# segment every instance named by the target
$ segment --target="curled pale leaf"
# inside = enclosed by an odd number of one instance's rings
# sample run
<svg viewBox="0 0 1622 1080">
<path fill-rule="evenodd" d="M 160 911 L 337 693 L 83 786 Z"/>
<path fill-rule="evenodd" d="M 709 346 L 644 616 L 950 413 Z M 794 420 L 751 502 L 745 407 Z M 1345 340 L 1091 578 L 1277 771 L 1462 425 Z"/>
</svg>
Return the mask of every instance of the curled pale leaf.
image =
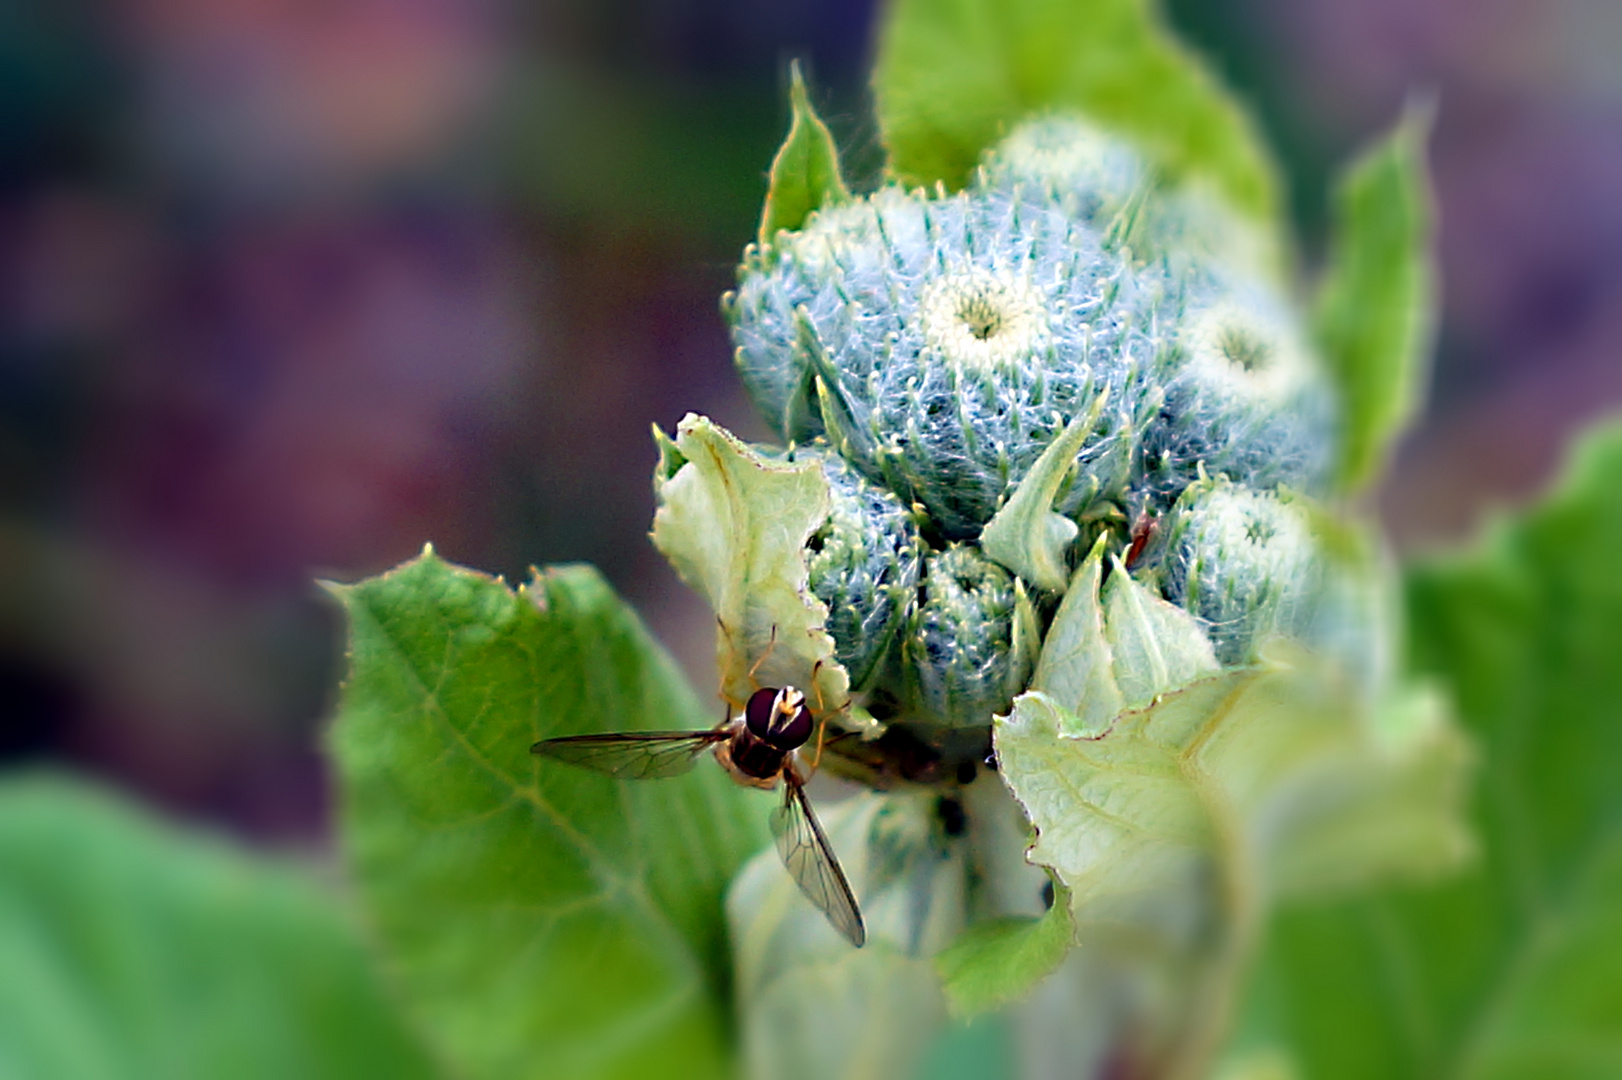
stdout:
<svg viewBox="0 0 1622 1080">
<path fill-rule="evenodd" d="M 1405 686 L 1381 703 L 1377 729 L 1370 738 L 1350 739 L 1341 755 L 1324 754 L 1315 773 L 1301 768 L 1279 800 L 1290 816 L 1279 824 L 1266 865 L 1271 896 L 1281 901 L 1338 895 L 1370 885 L 1393 881 L 1428 881 L 1457 868 L 1476 847 L 1460 816 L 1477 756 L 1452 721 L 1444 700 L 1429 685 Z"/>
<path fill-rule="evenodd" d="M 689 413 L 678 426 L 673 445 L 683 462 L 672 475 L 656 474 L 655 488 L 659 503 L 652 538 L 684 580 L 708 600 L 717 618 L 717 656 L 722 695 L 736 711 L 758 686 L 794 686 L 803 689 L 818 716 L 844 711 L 850 694 L 846 673 L 834 658 L 834 642 L 824 629 L 827 608 L 808 591 L 805 543 L 829 515 L 828 483 L 815 461 L 796 464 L 767 460 L 709 419 Z"/>
<path fill-rule="evenodd" d="M 1114 658 L 1105 634 L 1103 609 L 1099 598 L 1105 537 L 1101 537 L 1074 577 L 1046 636 L 1030 689 L 1041 691 L 1062 708 L 1066 725 L 1059 730 L 1065 735 L 1100 734 L 1127 705 L 1113 674 Z"/>
<path fill-rule="evenodd" d="M 1329 664 L 1301 653 L 1260 667 L 1228 670 L 1159 697 L 1148 707 L 1125 712 L 1100 737 L 1068 738 L 1060 733 L 1078 721 L 1040 690 L 1022 695 L 994 733 L 1002 774 L 1039 834 L 1028 856 L 1069 887 L 1079 940 L 1135 940 L 1148 963 L 1162 967 L 1179 991 L 1145 1022 L 1162 1033 L 1161 1054 L 1186 1066 L 1211 1054 L 1226 1023 L 1228 1004 L 1271 896 L 1305 891 L 1313 874 L 1326 874 L 1322 887 L 1343 886 L 1382 876 L 1456 865 L 1469 846 L 1459 815 L 1468 756 L 1457 733 L 1438 714 L 1406 723 L 1397 739 L 1372 722 Z"/>
</svg>

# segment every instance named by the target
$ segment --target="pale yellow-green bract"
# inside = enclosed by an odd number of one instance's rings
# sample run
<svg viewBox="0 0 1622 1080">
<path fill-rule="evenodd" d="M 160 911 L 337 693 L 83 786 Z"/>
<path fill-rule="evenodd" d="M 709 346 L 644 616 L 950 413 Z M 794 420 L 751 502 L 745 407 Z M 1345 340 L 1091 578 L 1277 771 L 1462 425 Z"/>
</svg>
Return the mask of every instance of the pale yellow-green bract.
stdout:
<svg viewBox="0 0 1622 1080">
<path fill-rule="evenodd" d="M 708 600 L 717 620 L 717 658 L 722 694 L 735 710 L 760 686 L 792 686 L 802 689 L 818 719 L 845 709 L 849 698 L 848 677 L 834 657 L 834 642 L 824 629 L 828 610 L 808 589 L 805 544 L 830 512 L 827 482 L 815 461 L 797 464 L 767 460 L 707 418 L 690 414 L 679 423 L 674 441 L 666 441 L 655 485 L 659 506 L 651 533 L 656 544 L 686 582 Z"/>
</svg>

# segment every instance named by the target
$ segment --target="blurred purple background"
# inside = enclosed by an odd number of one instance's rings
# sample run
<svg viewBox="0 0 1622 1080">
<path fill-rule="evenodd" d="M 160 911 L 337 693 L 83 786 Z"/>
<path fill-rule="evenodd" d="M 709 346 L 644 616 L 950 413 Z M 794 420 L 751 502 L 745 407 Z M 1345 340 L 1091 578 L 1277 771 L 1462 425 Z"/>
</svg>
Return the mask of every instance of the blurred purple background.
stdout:
<svg viewBox="0 0 1622 1080">
<path fill-rule="evenodd" d="M 355 579 L 410 557 L 429 539 L 450 559 L 520 578 L 531 563 L 583 559 L 597 563 L 706 686 L 710 618 L 648 545 L 650 428 L 697 409 L 752 437 L 764 436 L 735 383 L 717 301 L 755 224 L 767 165 L 784 128 L 783 71 L 801 57 L 857 178 L 874 179 L 881 161 L 864 91 L 875 14 L 872 0 L 390 0 L 130 0 L 121 4 L 20 0 L 0 10 L 0 761 L 62 763 L 111 778 L 169 808 L 271 843 L 319 844 L 328 805 L 317 743 L 340 667 L 339 621 L 312 578 Z M 1380 502 L 1399 545 L 1411 550 L 1467 535 L 1487 508 L 1520 499 L 1546 479 L 1572 430 L 1622 401 L 1622 7 L 1596 0 L 1176 0 L 1173 20 L 1259 112 L 1291 179 L 1292 209 L 1309 262 L 1322 251 L 1325 182 L 1350 151 L 1390 122 L 1410 89 L 1435 90 L 1441 103 L 1432 153 L 1440 203 L 1445 315 L 1428 416 L 1406 445 Z"/>
</svg>

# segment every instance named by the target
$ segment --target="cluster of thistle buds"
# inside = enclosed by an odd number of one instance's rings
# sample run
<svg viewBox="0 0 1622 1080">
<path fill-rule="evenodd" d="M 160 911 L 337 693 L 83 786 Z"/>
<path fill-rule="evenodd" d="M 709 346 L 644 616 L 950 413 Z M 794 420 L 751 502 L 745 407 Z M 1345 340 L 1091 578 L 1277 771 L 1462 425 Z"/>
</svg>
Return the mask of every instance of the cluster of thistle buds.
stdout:
<svg viewBox="0 0 1622 1080">
<path fill-rule="evenodd" d="M 737 289 L 724 299 L 743 382 L 793 460 L 819 462 L 829 485 L 831 513 L 807 549 L 810 590 L 827 605 L 837 658 L 876 715 L 926 732 L 986 728 L 1026 686 L 1065 579 L 1036 580 L 988 540 L 1045 453 L 1066 448 L 1045 514 L 1064 518 L 1066 571 L 1100 544 L 1114 555 L 1105 572 L 1126 572 L 1199 620 L 1221 664 L 1248 664 L 1269 637 L 1323 638 L 1325 577 L 1312 500 L 1325 490 L 1335 442 L 1336 400 L 1258 232 L 1200 189 L 1158 176 L 1131 147 L 1074 118 L 1055 116 L 1028 121 L 990 151 L 964 190 L 907 190 L 894 185 L 832 202 L 746 252 Z"/>
</svg>

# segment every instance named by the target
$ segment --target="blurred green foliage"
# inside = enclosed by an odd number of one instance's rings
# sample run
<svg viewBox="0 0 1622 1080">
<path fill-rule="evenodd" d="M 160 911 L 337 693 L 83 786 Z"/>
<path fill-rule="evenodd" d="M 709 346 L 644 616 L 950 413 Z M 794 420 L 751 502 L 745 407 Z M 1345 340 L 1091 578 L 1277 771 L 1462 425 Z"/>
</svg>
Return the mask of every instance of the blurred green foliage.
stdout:
<svg viewBox="0 0 1622 1080">
<path fill-rule="evenodd" d="M 1177 178 L 1201 177 L 1214 182 L 1235 206 L 1270 224 L 1278 208 L 1274 174 L 1249 120 L 1214 80 L 1164 30 L 1147 0 L 1020 0 L 895 0 L 882 30 L 874 83 L 878 114 L 893 174 L 908 184 L 963 185 L 982 153 L 1026 115 L 1051 110 L 1074 110 L 1139 144 L 1152 160 Z"/>
<path fill-rule="evenodd" d="M 1413 104 L 1394 132 L 1346 170 L 1336 194 L 1330 264 L 1317 301 L 1316 324 L 1318 342 L 1337 380 L 1342 402 L 1342 452 L 1338 475 L 1342 488 L 1357 489 L 1379 478 L 1390 443 L 1416 416 L 1428 367 L 1436 303 L 1432 247 L 1432 209 L 1425 157 L 1432 109 Z"/>
<path fill-rule="evenodd" d="M 556 222 L 590 221 L 609 231 L 696 234 L 729 244 L 744 236 L 764 188 L 761 144 L 781 109 L 770 96 L 737 92 L 739 87 L 689 89 L 682 95 L 646 76 L 611 77 L 572 57 L 543 51 L 513 76 L 508 106 L 502 114 L 497 162 L 501 186 L 517 205 L 538 205 Z"/>
<path fill-rule="evenodd" d="M 437 1075 L 424 1049 L 398 1016 L 354 927 L 332 896 L 295 868 L 249 857 L 220 842 L 178 832 L 153 820 L 132 805 L 83 784 L 47 776 L 23 776 L 0 784 L 0 1076 L 22 1080 L 180 1080 L 391 1077 L 409 1080 Z"/>
<path fill-rule="evenodd" d="M 1438 887 L 1289 913 L 1279 920 L 1252 1006 L 1254 1032 L 1270 1030 L 1295 1052 L 1303 1075 L 1324 1080 L 1433 1077 L 1574 1079 L 1622 1076 L 1622 589 L 1622 424 L 1614 423 L 1590 436 L 1555 494 L 1521 520 L 1503 523 L 1475 552 L 1419 564 L 1408 573 L 1412 667 L 1446 682 L 1484 757 L 1475 816 L 1482 843 L 1481 858 L 1469 872 Z"/>
</svg>

